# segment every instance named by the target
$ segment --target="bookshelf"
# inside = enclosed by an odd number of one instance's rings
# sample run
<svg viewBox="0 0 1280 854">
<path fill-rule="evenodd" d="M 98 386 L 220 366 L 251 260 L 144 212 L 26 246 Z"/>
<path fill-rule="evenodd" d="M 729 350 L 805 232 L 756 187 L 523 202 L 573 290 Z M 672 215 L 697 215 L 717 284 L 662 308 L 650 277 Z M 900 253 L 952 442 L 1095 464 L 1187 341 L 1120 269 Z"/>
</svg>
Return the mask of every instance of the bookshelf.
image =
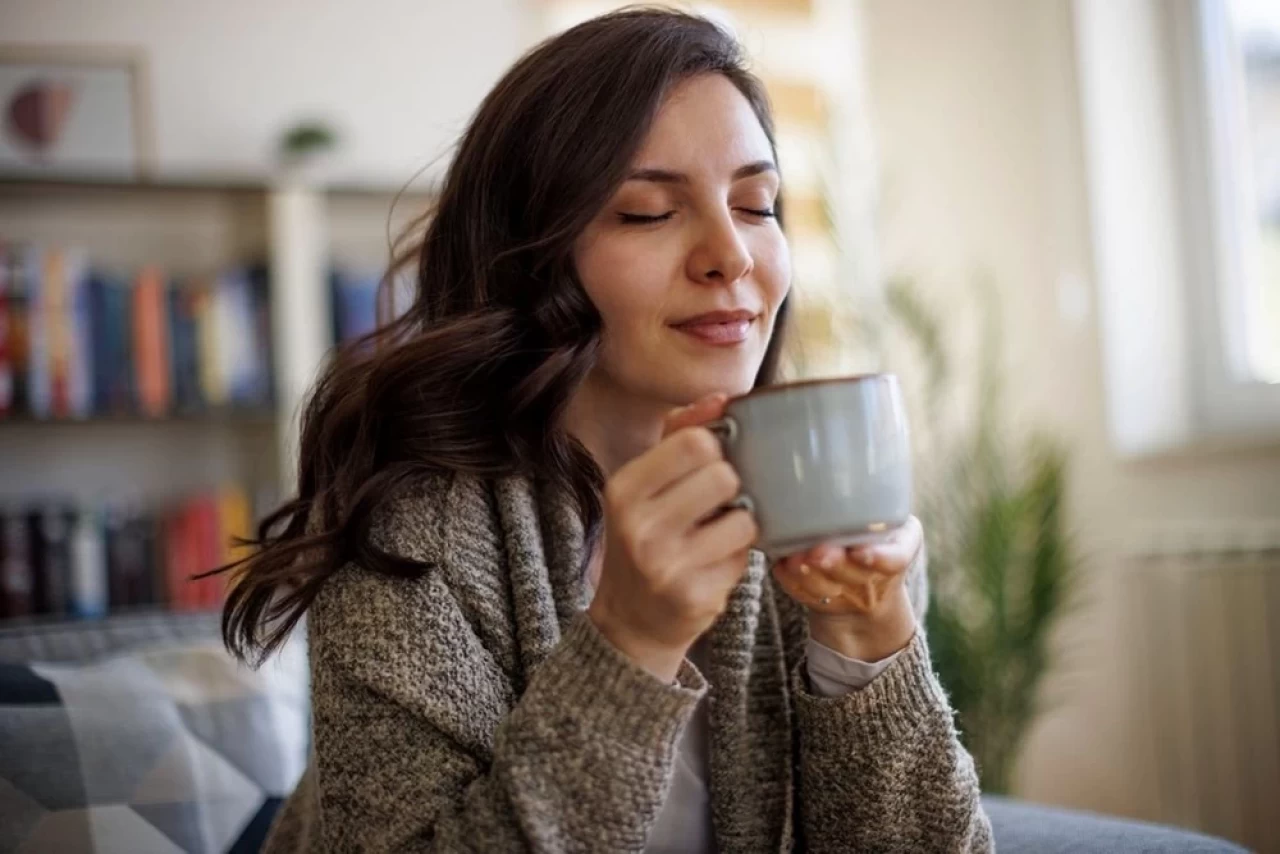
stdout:
<svg viewBox="0 0 1280 854">
<path fill-rule="evenodd" d="M 398 195 L 398 188 L 371 186 L 318 187 L 241 179 L 211 180 L 203 176 L 160 181 L 0 179 L 0 244 L 74 247 L 96 267 L 130 274 L 148 265 L 159 268 L 174 281 L 208 277 L 236 265 L 255 264 L 264 272 L 269 322 L 271 401 L 249 405 L 224 404 L 148 415 L 132 411 L 49 418 L 21 411 L 0 416 L 0 508 L 11 518 L 56 503 L 74 508 L 193 506 L 189 523 L 196 527 L 212 505 L 225 506 L 225 485 L 233 483 L 256 517 L 291 490 L 299 406 L 334 342 L 329 273 L 333 263 L 375 274 L 386 266 L 390 238 L 429 204 L 430 194 L 419 190 Z M 168 557 L 192 565 L 227 555 L 208 551 L 174 555 Z M 0 620 L 4 619 L 6 547 L 0 539 Z M 68 608 L 71 615 L 96 616 L 103 609 L 93 604 Z M 212 605 L 208 599 L 185 602 L 179 610 L 198 610 Z"/>
</svg>

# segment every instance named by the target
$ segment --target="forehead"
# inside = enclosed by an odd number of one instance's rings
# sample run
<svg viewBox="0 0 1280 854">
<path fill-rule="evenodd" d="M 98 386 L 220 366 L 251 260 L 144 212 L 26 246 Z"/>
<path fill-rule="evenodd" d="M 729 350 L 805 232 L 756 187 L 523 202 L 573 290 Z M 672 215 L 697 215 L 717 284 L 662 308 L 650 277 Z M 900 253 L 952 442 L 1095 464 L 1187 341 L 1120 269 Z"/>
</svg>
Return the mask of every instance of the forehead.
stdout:
<svg viewBox="0 0 1280 854">
<path fill-rule="evenodd" d="M 745 163 L 774 159 L 768 139 L 749 102 L 733 83 L 720 74 L 702 74 L 681 82 L 667 96 L 647 134 L 633 165 L 638 168 L 662 168 L 682 171 L 691 175 L 728 173 Z"/>
</svg>

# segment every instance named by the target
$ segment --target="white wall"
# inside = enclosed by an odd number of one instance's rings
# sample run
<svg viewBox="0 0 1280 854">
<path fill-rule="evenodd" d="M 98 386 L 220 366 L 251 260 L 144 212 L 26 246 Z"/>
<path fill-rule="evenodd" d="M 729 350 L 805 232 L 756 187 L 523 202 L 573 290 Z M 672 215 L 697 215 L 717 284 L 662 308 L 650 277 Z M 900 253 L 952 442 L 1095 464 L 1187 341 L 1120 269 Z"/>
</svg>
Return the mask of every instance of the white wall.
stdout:
<svg viewBox="0 0 1280 854">
<path fill-rule="evenodd" d="M 337 178 L 399 186 L 433 158 L 445 152 L 484 93 L 527 44 L 533 29 L 526 17 L 529 4 L 515 0 L 231 0 L 203 4 L 187 0 L 5 0 L 0 6 L 0 42 L 27 45 L 57 44 L 141 48 L 149 64 L 156 152 L 162 173 L 261 173 L 269 167 L 280 133 L 297 119 L 319 116 L 333 123 L 346 138 Z"/>
<path fill-rule="evenodd" d="M 1068 663 L 1049 687 L 1053 706 L 1034 731 L 1021 766 L 1020 792 L 1038 800 L 1160 819 L 1148 722 L 1141 715 L 1128 628 L 1134 618 L 1115 593 L 1125 550 L 1134 545 L 1157 547 L 1170 534 L 1206 526 L 1234 526 L 1280 518 L 1280 447 L 1185 455 L 1138 463 L 1119 461 L 1108 440 L 1097 315 L 1089 309 L 1093 265 L 1070 0 L 864 0 L 874 130 L 882 169 L 882 258 L 888 272 L 913 274 L 938 303 L 961 311 L 971 298 L 966 286 L 976 273 L 988 275 L 997 287 L 1006 322 L 1005 362 L 1011 418 L 1051 429 L 1072 449 L 1071 515 L 1090 574 L 1089 598 L 1068 632 Z"/>
</svg>

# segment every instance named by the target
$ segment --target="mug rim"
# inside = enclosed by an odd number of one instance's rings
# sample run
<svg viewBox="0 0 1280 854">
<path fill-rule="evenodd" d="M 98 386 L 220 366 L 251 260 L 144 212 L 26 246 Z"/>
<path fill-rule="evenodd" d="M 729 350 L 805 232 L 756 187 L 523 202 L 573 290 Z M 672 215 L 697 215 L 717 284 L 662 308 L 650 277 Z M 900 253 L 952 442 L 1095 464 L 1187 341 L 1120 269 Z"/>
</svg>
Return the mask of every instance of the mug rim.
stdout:
<svg viewBox="0 0 1280 854">
<path fill-rule="evenodd" d="M 811 386 L 839 384 L 851 384 L 881 379 L 889 379 L 895 376 L 892 372 L 870 372 L 839 377 L 818 378 L 773 384 L 757 388 L 731 399 L 730 403 L 750 399 L 770 393 Z"/>
</svg>

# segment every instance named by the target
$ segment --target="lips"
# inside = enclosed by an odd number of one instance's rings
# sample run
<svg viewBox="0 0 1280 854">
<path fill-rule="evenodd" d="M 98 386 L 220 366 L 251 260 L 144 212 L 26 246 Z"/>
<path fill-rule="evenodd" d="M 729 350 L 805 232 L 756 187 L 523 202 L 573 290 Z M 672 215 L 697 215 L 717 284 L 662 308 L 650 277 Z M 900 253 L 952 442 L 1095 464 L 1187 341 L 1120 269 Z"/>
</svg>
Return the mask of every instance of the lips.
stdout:
<svg viewBox="0 0 1280 854">
<path fill-rule="evenodd" d="M 672 328 L 684 333 L 702 342 L 716 346 L 730 346 L 741 343 L 747 339 L 751 325 L 759 314 L 746 310 L 735 310 L 731 311 L 715 311 L 697 315 L 671 324 Z"/>
</svg>

